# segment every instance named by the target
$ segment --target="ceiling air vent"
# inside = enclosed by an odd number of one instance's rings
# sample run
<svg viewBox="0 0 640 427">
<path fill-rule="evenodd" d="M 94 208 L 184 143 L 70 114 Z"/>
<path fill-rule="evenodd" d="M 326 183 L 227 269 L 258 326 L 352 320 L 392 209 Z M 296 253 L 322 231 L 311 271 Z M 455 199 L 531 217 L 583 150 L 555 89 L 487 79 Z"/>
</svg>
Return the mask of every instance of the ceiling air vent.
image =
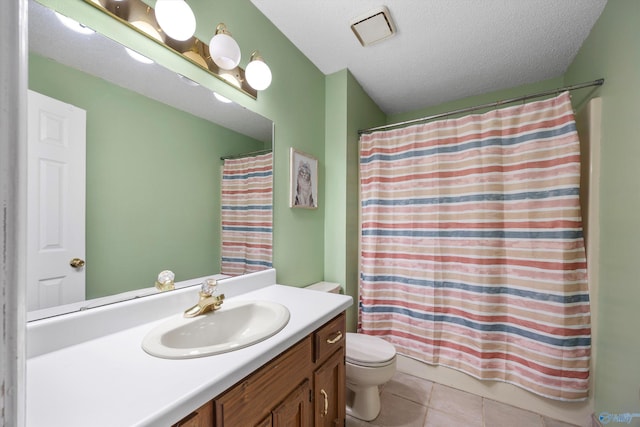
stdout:
<svg viewBox="0 0 640 427">
<path fill-rule="evenodd" d="M 351 21 L 351 28 L 358 39 L 362 46 L 368 46 L 386 39 L 395 34 L 395 27 L 391 19 L 390 13 L 386 7 L 383 6 L 372 11 L 365 15 Z"/>
</svg>

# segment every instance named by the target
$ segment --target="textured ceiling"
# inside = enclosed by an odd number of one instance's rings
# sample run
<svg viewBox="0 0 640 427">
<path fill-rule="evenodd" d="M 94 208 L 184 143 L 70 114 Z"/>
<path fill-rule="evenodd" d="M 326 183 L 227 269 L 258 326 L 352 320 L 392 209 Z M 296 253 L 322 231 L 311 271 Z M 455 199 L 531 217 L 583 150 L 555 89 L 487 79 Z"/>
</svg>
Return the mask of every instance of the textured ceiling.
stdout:
<svg viewBox="0 0 640 427">
<path fill-rule="evenodd" d="M 260 11 L 326 75 L 347 68 L 381 109 L 388 114 L 410 111 L 466 97 L 558 77 L 565 72 L 605 6 L 607 0 L 387 0 L 384 4 L 366 0 L 250 0 Z M 382 5 L 388 7 L 398 33 L 390 39 L 368 47 L 362 47 L 350 29 L 350 21 Z"/>
</svg>

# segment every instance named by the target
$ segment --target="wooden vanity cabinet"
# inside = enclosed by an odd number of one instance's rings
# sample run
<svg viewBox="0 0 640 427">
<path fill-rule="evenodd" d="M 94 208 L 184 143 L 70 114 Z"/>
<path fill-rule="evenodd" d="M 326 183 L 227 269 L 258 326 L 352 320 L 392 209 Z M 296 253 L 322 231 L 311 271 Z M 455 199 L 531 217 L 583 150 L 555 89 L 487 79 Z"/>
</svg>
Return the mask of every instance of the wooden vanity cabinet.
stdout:
<svg viewBox="0 0 640 427">
<path fill-rule="evenodd" d="M 297 388 L 281 403 L 272 411 L 271 424 L 264 425 L 275 427 L 310 427 L 311 404 L 310 400 L 311 392 L 309 381 L 306 380 Z"/>
<path fill-rule="evenodd" d="M 315 369 L 313 374 L 314 394 L 314 427 L 344 426 L 346 410 L 345 405 L 346 380 L 345 373 L 345 341 L 346 337 L 345 326 L 345 317 L 344 313 L 326 324 L 314 333 L 314 342 L 315 346 L 314 357 Z"/>
<path fill-rule="evenodd" d="M 265 418 L 272 417 L 272 411 L 276 408 L 294 391 L 307 380 L 312 367 L 311 355 L 312 351 L 312 342 L 310 337 L 307 337 L 231 388 L 214 400 L 214 407 L 216 427 L 252 426 L 263 425 Z"/>
<path fill-rule="evenodd" d="M 300 427 L 323 426 L 344 426 L 345 414 L 345 370 L 344 361 L 345 314 L 342 313 L 213 400 L 215 427 Z"/>
<path fill-rule="evenodd" d="M 213 426 L 213 402 L 210 401 L 205 404 L 187 416 L 177 423 L 171 427 L 209 427 Z"/>
</svg>

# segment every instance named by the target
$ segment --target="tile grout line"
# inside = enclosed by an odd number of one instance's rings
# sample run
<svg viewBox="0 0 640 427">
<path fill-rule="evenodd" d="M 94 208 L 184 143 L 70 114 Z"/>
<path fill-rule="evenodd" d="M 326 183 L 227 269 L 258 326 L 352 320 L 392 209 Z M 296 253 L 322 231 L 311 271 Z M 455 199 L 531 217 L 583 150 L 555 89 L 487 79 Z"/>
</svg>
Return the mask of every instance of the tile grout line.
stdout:
<svg viewBox="0 0 640 427">
<path fill-rule="evenodd" d="M 427 420 L 431 410 L 437 410 L 431 407 L 434 397 L 436 386 L 441 385 L 435 382 L 418 377 L 415 377 L 428 382 L 431 384 L 428 397 L 425 401 L 426 412 L 423 421 L 423 426 L 427 426 Z M 481 398 L 481 427 L 492 427 L 487 425 L 486 414 L 486 404 L 487 400 L 492 400 L 482 396 L 476 395 Z M 534 414 L 538 417 L 538 427 L 549 427 L 543 415 L 530 410 L 513 406 L 512 405 L 504 404 L 504 405 Z M 414 404 L 419 403 L 400 395 L 390 392 L 389 394 L 406 401 Z M 374 425 L 366 422 L 365 426 L 372 426 Z M 467 392 L 463 390 L 459 390 L 473 395 L 474 393 Z M 577 427 L 579 426 L 569 425 L 572 427 Z"/>
<path fill-rule="evenodd" d="M 423 423 L 423 426 L 427 427 L 427 421 L 431 407 L 430 406 L 434 391 L 435 383 L 432 381 L 428 381 L 431 385 L 429 391 L 428 400 L 427 398 L 425 416 Z"/>
</svg>

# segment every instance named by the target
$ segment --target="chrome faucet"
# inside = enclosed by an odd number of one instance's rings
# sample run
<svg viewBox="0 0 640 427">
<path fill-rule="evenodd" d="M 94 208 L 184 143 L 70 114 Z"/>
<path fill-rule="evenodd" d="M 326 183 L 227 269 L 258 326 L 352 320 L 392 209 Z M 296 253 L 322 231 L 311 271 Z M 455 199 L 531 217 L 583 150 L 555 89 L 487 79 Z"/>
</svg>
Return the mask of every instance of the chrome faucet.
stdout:
<svg viewBox="0 0 640 427">
<path fill-rule="evenodd" d="M 199 293 L 199 299 L 198 303 L 184 312 L 184 317 L 189 318 L 195 317 L 219 309 L 223 303 L 225 297 L 224 294 L 217 294 L 217 283 L 215 279 L 210 278 L 205 280 L 202 285 L 201 290 Z"/>
</svg>

